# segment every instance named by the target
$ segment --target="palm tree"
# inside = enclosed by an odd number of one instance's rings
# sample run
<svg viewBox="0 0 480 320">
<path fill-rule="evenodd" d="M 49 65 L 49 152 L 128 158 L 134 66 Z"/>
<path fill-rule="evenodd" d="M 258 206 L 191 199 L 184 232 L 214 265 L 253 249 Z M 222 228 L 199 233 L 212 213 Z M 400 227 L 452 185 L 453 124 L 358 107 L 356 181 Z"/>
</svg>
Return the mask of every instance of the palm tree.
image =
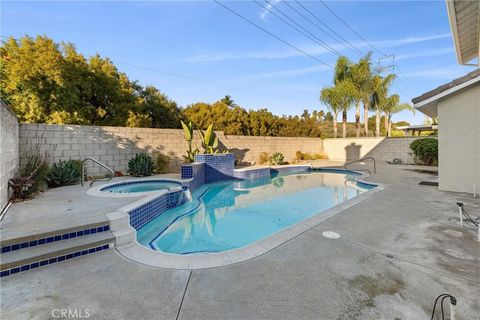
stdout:
<svg viewBox="0 0 480 320">
<path fill-rule="evenodd" d="M 321 101 L 326 104 L 333 114 L 333 124 L 334 138 L 337 138 L 338 127 L 337 120 L 339 112 L 342 112 L 342 134 L 345 139 L 346 135 L 347 112 L 351 106 L 352 100 L 351 96 L 349 94 L 353 89 L 353 85 L 351 81 L 347 80 L 343 80 L 336 83 L 336 85 L 332 87 L 326 87 L 322 89 L 320 97 Z"/>
<path fill-rule="evenodd" d="M 335 87 L 324 87 L 321 91 L 320 97 L 320 101 L 327 105 L 328 109 L 333 113 L 333 137 L 337 139 L 337 133 L 338 129 L 337 122 L 338 114 L 340 111 L 340 107 L 338 101 L 337 93 Z"/>
<path fill-rule="evenodd" d="M 357 93 L 360 99 L 363 103 L 364 109 L 364 126 L 365 136 L 368 136 L 368 115 L 370 107 L 370 98 L 372 94 L 373 88 L 373 75 L 371 65 L 371 57 L 372 53 L 370 51 L 366 56 L 359 60 L 359 61 L 353 69 L 353 82 L 357 89 Z M 360 114 L 360 103 L 357 103 L 357 107 L 358 119 Z M 359 130 L 360 124 L 357 129 L 359 135 L 360 128 Z"/>
<path fill-rule="evenodd" d="M 387 98 L 387 102 L 386 102 L 384 111 L 387 125 L 387 136 L 391 136 L 392 118 L 393 114 L 395 114 L 405 110 L 408 110 L 414 113 L 415 113 L 415 110 L 410 104 L 406 103 L 400 103 L 400 98 L 398 94 L 393 94 Z"/>
<path fill-rule="evenodd" d="M 350 77 L 354 85 L 354 89 L 351 93 L 352 99 L 356 107 L 355 119 L 356 121 L 356 136 L 359 137 L 360 135 L 360 110 L 362 101 L 364 106 L 365 125 L 364 123 L 366 135 L 368 136 L 368 112 L 369 106 L 368 101 L 371 94 L 372 84 L 371 58 L 371 51 L 357 63 L 350 66 Z"/>
<path fill-rule="evenodd" d="M 375 111 L 376 119 L 375 117 L 376 131 L 376 137 L 380 137 L 380 121 L 381 115 L 387 107 L 388 103 L 391 103 L 388 98 L 388 94 L 389 88 L 392 83 L 396 77 L 394 74 L 388 74 L 385 78 L 378 75 L 373 76 L 372 81 L 373 89 L 372 94 L 370 100 L 370 106 L 372 106 Z M 384 127 L 387 128 L 387 126 Z"/>
</svg>

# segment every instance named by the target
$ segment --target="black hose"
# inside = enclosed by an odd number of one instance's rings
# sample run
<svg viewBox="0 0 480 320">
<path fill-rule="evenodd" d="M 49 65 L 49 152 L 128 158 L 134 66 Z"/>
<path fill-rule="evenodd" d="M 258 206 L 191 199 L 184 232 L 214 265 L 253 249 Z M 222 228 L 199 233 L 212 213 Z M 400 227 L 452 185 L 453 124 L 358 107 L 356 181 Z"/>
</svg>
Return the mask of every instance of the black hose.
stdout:
<svg viewBox="0 0 480 320">
<path fill-rule="evenodd" d="M 444 299 L 449 298 L 456 304 L 456 298 L 449 294 L 440 294 L 436 299 L 433 308 L 431 318 L 431 320 L 434 320 L 436 306 L 439 299 L 442 298 L 440 304 L 441 304 L 441 308 L 442 320 L 445 320 L 444 315 L 444 310 L 443 305 Z"/>
</svg>

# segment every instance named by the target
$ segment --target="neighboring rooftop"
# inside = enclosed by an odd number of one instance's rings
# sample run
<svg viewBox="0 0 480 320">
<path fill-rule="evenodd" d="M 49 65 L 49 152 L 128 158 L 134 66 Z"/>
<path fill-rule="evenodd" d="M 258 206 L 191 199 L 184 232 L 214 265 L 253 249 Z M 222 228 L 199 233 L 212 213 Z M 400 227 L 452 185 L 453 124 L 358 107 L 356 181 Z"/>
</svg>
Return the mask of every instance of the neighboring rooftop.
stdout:
<svg viewBox="0 0 480 320">
<path fill-rule="evenodd" d="M 441 98 L 445 97 L 460 90 L 476 83 L 480 82 L 480 68 L 479 68 L 463 76 L 445 84 L 438 87 L 419 96 L 412 99 L 414 106 L 422 112 L 431 117 L 435 117 L 437 115 L 436 108 L 436 104 L 431 104 Z"/>
<path fill-rule="evenodd" d="M 480 49 L 480 28 L 479 24 L 480 14 L 480 1 L 451 0 L 447 0 L 447 8 L 451 29 L 456 51 L 457 59 L 460 64 L 480 65 L 479 55 Z M 475 59 L 477 61 L 471 61 Z"/>
</svg>

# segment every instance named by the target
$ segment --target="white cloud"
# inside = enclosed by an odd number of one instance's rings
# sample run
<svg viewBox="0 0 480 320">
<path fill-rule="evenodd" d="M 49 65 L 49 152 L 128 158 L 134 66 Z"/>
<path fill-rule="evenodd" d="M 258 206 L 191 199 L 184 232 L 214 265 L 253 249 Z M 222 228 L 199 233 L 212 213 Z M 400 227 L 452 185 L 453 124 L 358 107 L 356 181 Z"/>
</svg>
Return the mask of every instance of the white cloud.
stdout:
<svg viewBox="0 0 480 320">
<path fill-rule="evenodd" d="M 268 3 L 265 5 L 266 9 L 264 9 L 259 13 L 259 17 L 263 20 L 267 19 L 266 18 L 269 14 L 271 9 L 278 4 L 281 0 L 272 0 Z"/>
<path fill-rule="evenodd" d="M 275 78 L 285 77 L 315 73 L 325 70 L 330 70 L 329 66 L 321 65 L 316 66 L 300 68 L 288 69 L 260 73 L 248 75 L 230 79 L 234 81 L 248 81 L 264 79 Z"/>
<path fill-rule="evenodd" d="M 406 78 L 415 78 L 438 79 L 442 79 L 451 80 L 461 76 L 472 70 L 465 69 L 455 65 L 449 66 L 435 66 L 423 68 L 419 68 L 414 70 L 405 70 L 405 73 L 402 75 Z"/>
<path fill-rule="evenodd" d="M 206 52 L 194 55 L 185 59 L 186 62 L 213 62 L 244 59 L 283 59 L 303 56 L 303 54 L 293 49 L 282 49 L 280 50 L 241 52 L 219 52 L 218 50 L 213 52 Z M 413 36 L 397 39 L 391 39 L 375 41 L 371 41 L 371 44 L 380 48 L 389 48 L 442 39 L 450 37 L 449 33 L 424 36 Z M 298 47 L 312 55 L 316 56 L 331 53 L 325 47 L 318 45 L 300 45 Z M 365 52 L 371 49 L 367 43 L 363 42 L 351 43 L 359 49 L 364 49 Z M 331 43 L 328 45 L 338 51 L 344 51 L 347 49 L 343 45 L 336 43 Z"/>
</svg>

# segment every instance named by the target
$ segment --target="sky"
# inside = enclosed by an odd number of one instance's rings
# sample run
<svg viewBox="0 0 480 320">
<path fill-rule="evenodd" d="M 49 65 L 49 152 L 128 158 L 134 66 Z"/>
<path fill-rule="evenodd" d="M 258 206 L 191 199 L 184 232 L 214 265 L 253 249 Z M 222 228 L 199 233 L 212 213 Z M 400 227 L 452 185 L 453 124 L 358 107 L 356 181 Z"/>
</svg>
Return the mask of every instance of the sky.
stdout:
<svg viewBox="0 0 480 320">
<path fill-rule="evenodd" d="M 79 52 L 89 56 L 97 53 L 112 60 L 122 72 L 143 85 L 154 85 L 182 106 L 197 102 L 214 102 L 228 94 L 240 105 L 248 109 L 266 108 L 278 115 L 290 115 L 301 114 L 303 110 L 328 110 L 319 101 L 319 92 L 325 86 L 332 85 L 333 67 L 339 53 L 356 62 L 362 54 L 372 51 L 373 65 L 384 67 L 384 72 L 394 72 L 399 76 L 390 92 L 400 94 L 402 102 L 410 102 L 412 98 L 471 71 L 473 67 L 459 66 L 456 59 L 444 0 L 432 1 L 325 1 L 328 7 L 346 23 L 348 28 L 318 0 L 300 2 L 310 13 L 293 0 L 287 3 L 277 0 L 258 0 L 262 7 L 253 1 L 222 1 L 221 3 L 280 39 L 274 38 L 213 1 L 151 1 L 147 2 L 113 1 L 26 1 L 1 1 L 1 37 L 11 36 L 18 38 L 24 35 L 47 35 L 55 40 L 73 43 Z M 394 116 L 394 121 L 406 120 L 413 124 L 420 124 L 425 120 L 422 113 L 403 112 Z M 301 30 L 302 34 L 275 16 L 271 11 Z M 292 7 L 309 19 L 302 18 Z M 354 121 L 353 110 L 348 121 Z"/>
</svg>

